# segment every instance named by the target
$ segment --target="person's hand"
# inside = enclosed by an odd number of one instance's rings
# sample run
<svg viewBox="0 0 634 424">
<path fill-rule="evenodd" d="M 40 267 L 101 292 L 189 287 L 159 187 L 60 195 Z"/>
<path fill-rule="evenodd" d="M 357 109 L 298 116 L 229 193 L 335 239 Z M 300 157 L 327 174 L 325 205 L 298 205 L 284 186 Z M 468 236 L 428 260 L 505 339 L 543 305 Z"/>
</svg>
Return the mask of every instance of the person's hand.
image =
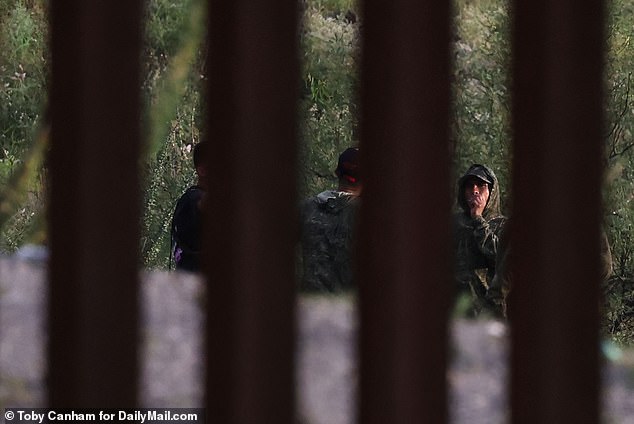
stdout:
<svg viewBox="0 0 634 424">
<path fill-rule="evenodd" d="M 474 218 L 482 215 L 486 206 L 486 202 L 482 194 L 478 193 L 474 193 L 474 194 L 470 196 L 467 200 L 470 210 L 470 214 L 472 218 Z"/>
</svg>

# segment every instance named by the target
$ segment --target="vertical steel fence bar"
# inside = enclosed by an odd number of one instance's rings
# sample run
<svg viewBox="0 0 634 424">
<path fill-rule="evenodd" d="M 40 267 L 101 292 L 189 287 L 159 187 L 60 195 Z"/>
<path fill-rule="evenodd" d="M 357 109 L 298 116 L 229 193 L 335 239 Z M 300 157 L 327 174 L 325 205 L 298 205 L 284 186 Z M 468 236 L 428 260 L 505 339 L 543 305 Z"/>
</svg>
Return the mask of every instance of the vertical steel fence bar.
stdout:
<svg viewBox="0 0 634 424">
<path fill-rule="evenodd" d="M 513 40 L 514 50 L 514 143 L 512 243 L 513 253 L 513 283 L 510 308 L 512 324 L 512 419 L 514 423 L 599 422 L 599 370 L 598 353 L 600 249 L 602 138 L 602 70 L 604 39 L 604 2 L 600 0 L 581 2 L 570 0 L 518 0 L 513 2 L 514 28 Z"/>
<path fill-rule="evenodd" d="M 449 250 L 450 168 L 448 139 L 450 2 L 397 0 L 388 2 L 367 0 L 363 3 L 364 18 L 362 84 L 362 136 L 361 147 L 364 187 L 360 225 L 358 272 L 361 322 L 360 343 L 361 352 L 360 423 L 442 423 L 447 421 L 446 391 L 447 319 L 449 306 L 450 272 Z"/>
<path fill-rule="evenodd" d="M 49 374 L 50 405 L 58 407 L 122 407 L 136 405 L 137 350 L 137 289 L 139 222 L 139 201 L 138 161 L 140 130 L 140 92 L 139 75 L 141 2 L 137 0 L 86 1 L 82 0 L 55 0 L 50 3 L 51 21 L 52 77 L 50 108 L 52 145 L 49 159 L 51 181 L 50 218 L 50 329 Z"/>
<path fill-rule="evenodd" d="M 207 409 L 214 423 L 289 423 L 293 421 L 294 391 L 294 307 L 295 303 L 294 248 L 297 238 L 296 195 L 296 111 L 298 79 L 297 26 L 298 5 L 295 1 L 212 0 L 210 6 L 208 84 L 208 125 L 206 137 L 211 145 L 211 153 L 207 159 L 209 167 L 209 188 L 205 228 L 204 266 L 208 282 L 208 356 Z"/>
</svg>

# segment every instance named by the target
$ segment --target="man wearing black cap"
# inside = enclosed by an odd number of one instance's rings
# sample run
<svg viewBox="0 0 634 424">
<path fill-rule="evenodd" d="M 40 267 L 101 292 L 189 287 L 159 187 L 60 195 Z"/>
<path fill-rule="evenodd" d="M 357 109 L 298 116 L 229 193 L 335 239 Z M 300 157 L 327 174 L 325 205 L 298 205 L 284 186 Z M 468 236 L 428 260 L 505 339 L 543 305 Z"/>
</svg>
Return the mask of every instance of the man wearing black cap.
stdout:
<svg viewBox="0 0 634 424">
<path fill-rule="evenodd" d="M 302 271 L 301 288 L 308 291 L 329 292 L 339 292 L 353 287 L 351 260 L 351 253 L 354 236 L 355 219 L 362 187 L 358 162 L 359 148 L 353 147 L 345 150 L 339 157 L 335 173 L 338 178 L 338 189 L 328 190 L 306 200 L 301 207 L 301 223 Z"/>
<path fill-rule="evenodd" d="M 493 171 L 486 166 L 474 163 L 458 181 L 457 201 L 460 211 L 454 216 L 454 240 L 455 268 L 454 273 L 458 294 L 469 293 L 472 299 L 472 311 L 476 316 L 488 303 L 486 295 L 487 291 L 496 271 L 496 257 L 499 246 L 500 237 L 506 218 L 500 214 L 499 183 Z"/>
</svg>

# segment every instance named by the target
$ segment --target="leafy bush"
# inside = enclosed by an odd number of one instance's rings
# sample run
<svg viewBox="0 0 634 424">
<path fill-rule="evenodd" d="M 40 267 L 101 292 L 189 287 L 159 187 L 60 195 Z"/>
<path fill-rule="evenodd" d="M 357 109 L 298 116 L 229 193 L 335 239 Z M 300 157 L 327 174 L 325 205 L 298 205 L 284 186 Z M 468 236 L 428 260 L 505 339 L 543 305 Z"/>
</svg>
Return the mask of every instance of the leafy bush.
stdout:
<svg viewBox="0 0 634 424">
<path fill-rule="evenodd" d="M 605 329 L 616 341 L 630 343 L 634 342 L 634 215 L 632 200 L 634 196 L 634 141 L 631 137 L 634 133 L 634 113 L 632 91 L 632 84 L 634 64 L 634 53 L 631 36 L 631 28 L 634 17 L 634 2 L 630 0 L 615 0 L 610 4 L 608 28 L 606 71 L 606 182 L 605 198 L 606 218 L 606 231 L 611 244 L 614 263 L 614 277 L 605 285 L 606 314 Z"/>
<path fill-rule="evenodd" d="M 39 145 L 33 147 L 35 154 L 28 152 L 36 135 L 42 109 L 46 101 L 47 55 L 46 41 L 47 25 L 43 1 L 29 1 L 16 0 L 0 2 L 0 54 L 0 187 L 5 187 L 0 197 L 2 205 L 2 218 L 0 222 L 0 250 L 11 251 L 16 249 L 35 232 L 33 225 L 41 222 L 42 202 L 42 187 L 39 167 L 41 152 Z M 19 190 L 10 190 L 10 186 L 19 187 Z"/>
<path fill-rule="evenodd" d="M 334 17 L 343 16 L 350 12 L 354 13 L 358 11 L 358 4 L 357 0 L 300 0 L 303 6 L 303 9 L 311 9 L 318 12 L 327 17 Z"/>
<path fill-rule="evenodd" d="M 141 255 L 144 266 L 152 268 L 167 268 L 170 264 L 170 238 L 171 216 L 177 198 L 195 179 L 191 155 L 192 146 L 199 142 L 203 119 L 201 97 L 204 80 L 204 50 L 201 46 L 204 29 L 205 3 L 200 0 L 148 0 L 145 45 L 143 58 L 146 69 L 143 91 L 146 104 L 146 115 L 145 124 L 148 136 L 147 155 L 143 170 L 146 186 L 142 222 Z"/>
<path fill-rule="evenodd" d="M 455 36 L 454 57 L 452 142 L 454 153 L 454 172 L 461 175 L 472 163 L 481 163 L 489 166 L 495 171 L 500 183 L 503 210 L 506 205 L 507 193 L 510 188 L 510 102 L 508 76 L 510 53 L 510 41 L 508 5 L 502 1 L 471 1 L 458 5 L 454 19 Z"/>
<path fill-rule="evenodd" d="M 0 159 L 7 161 L 11 164 L 19 158 L 29 144 L 24 142 L 30 140 L 34 134 L 33 130 L 39 118 L 42 107 L 46 99 L 46 27 L 42 11 L 37 9 L 27 9 L 22 1 L 17 1 L 14 6 L 0 22 L 0 38 L 2 45 L 0 52 L 0 119 Z"/>
<path fill-rule="evenodd" d="M 300 40 L 303 90 L 299 108 L 301 128 L 300 141 L 300 194 L 305 196 L 333 187 L 336 183 L 334 173 L 338 155 L 346 148 L 357 144 L 355 129 L 358 121 L 358 104 L 357 100 L 359 47 L 359 25 L 351 12 L 352 2 L 337 2 L 340 6 L 324 9 L 326 2 L 315 1 L 305 11 Z M 324 10 L 337 11 L 330 14 Z"/>
<path fill-rule="evenodd" d="M 173 122 L 166 141 L 161 147 L 157 155 L 146 167 L 146 182 L 147 190 L 144 205 L 144 213 L 142 221 L 141 254 L 144 266 L 151 268 L 168 268 L 170 264 L 170 239 L 171 217 L 176 200 L 188 186 L 196 180 L 190 153 L 193 145 L 200 139 L 196 128 L 189 124 L 188 118 L 180 115 L 184 112 L 180 111 Z"/>
</svg>

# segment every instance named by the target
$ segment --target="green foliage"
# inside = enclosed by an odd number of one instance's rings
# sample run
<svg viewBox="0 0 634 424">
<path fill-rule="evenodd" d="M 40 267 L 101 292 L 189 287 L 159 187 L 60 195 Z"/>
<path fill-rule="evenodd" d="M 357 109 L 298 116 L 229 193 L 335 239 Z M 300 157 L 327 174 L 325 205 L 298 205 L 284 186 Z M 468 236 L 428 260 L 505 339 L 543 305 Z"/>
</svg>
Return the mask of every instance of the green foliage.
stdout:
<svg viewBox="0 0 634 424">
<path fill-rule="evenodd" d="M 42 129 L 38 134 L 31 148 L 25 153 L 6 183 L 0 193 L 0 228 L 4 229 L 0 243 L 0 250 L 11 251 L 16 250 L 25 240 L 40 242 L 44 241 L 46 237 L 43 222 L 44 211 L 46 202 L 43 198 L 44 194 L 42 181 L 43 173 L 40 168 L 42 164 L 46 148 L 48 144 L 48 129 Z"/>
<path fill-rule="evenodd" d="M 634 132 L 634 107 L 632 95 L 632 84 L 634 64 L 634 49 L 631 29 L 634 18 L 634 2 L 630 0 L 613 0 L 610 5 L 608 27 L 606 71 L 606 187 L 605 191 L 606 229 L 611 245 L 614 262 L 614 276 L 605 287 L 606 313 L 605 330 L 618 342 L 634 342 L 634 214 L 632 201 L 634 197 L 634 143 L 632 136 Z"/>
<path fill-rule="evenodd" d="M 157 154 L 165 140 L 171 123 L 178 112 L 185 109 L 195 114 L 196 125 L 200 125 L 201 115 L 194 111 L 200 111 L 200 93 L 202 89 L 204 58 L 200 53 L 204 30 L 205 2 L 198 0 L 182 0 L 176 9 L 174 2 L 165 3 L 165 0 L 150 0 L 150 10 L 164 11 L 168 3 L 171 7 L 167 9 L 179 13 L 180 17 L 173 16 L 169 18 L 158 12 L 160 18 L 149 16 L 146 25 L 146 45 L 144 57 L 147 78 L 144 83 L 145 98 L 148 103 L 146 108 L 149 137 L 148 153 L 151 157 Z M 165 28 L 166 22 L 177 26 L 174 28 Z"/>
<path fill-rule="evenodd" d="M 300 195 L 305 196 L 330 188 L 336 184 L 334 173 L 338 155 L 346 148 L 358 144 L 355 131 L 358 119 L 358 103 L 357 99 L 359 47 L 359 26 L 350 15 L 345 15 L 353 6 L 351 2 L 336 2 L 338 6 L 327 10 L 325 4 L 334 2 L 316 1 L 310 2 L 305 11 L 300 41 L 302 68 L 303 91 L 299 109 L 301 126 L 300 141 Z"/>
<path fill-rule="evenodd" d="M 349 12 L 358 13 L 357 0 L 303 0 L 304 8 L 311 9 L 319 12 L 325 16 L 334 17 L 342 16 Z"/>
<path fill-rule="evenodd" d="M 160 66 L 164 67 L 168 64 L 169 59 L 177 50 L 180 44 L 186 37 L 182 37 L 182 29 L 186 26 L 187 14 L 195 0 L 147 0 L 145 11 L 145 27 L 146 63 L 151 64 L 155 62 L 159 62 Z"/>
<path fill-rule="evenodd" d="M 201 46 L 204 30 L 205 2 L 198 0 L 167 1 L 163 0 L 149 0 L 146 24 L 146 46 L 144 50 L 144 61 L 146 68 L 146 77 L 143 88 L 147 112 L 145 122 L 149 139 L 147 147 L 146 159 L 143 165 L 146 185 L 142 224 L 141 253 L 144 266 L 152 268 L 165 268 L 169 266 L 171 217 L 176 200 L 186 187 L 194 182 L 192 159 L 190 153 L 194 144 L 199 143 L 202 118 L 201 92 L 204 80 L 204 50 Z"/>
<path fill-rule="evenodd" d="M 170 129 L 167 141 L 163 143 L 154 160 L 150 162 L 146 169 L 146 181 L 147 192 L 144 204 L 144 214 L 142 222 L 141 252 L 144 265 L 150 268 L 165 268 L 169 267 L 171 217 L 177 197 L 182 194 L 183 190 L 195 181 L 195 175 L 191 161 L 191 148 L 198 140 L 199 136 L 196 129 L 191 123 L 191 117 L 182 116 L 180 111 Z"/>
<path fill-rule="evenodd" d="M 36 136 L 42 108 L 46 100 L 47 56 L 46 42 L 47 25 L 43 1 L 31 1 L 16 0 L 0 2 L 0 87 L 0 187 L 4 187 L 0 195 L 0 250 L 13 251 L 23 243 L 33 238 L 34 234 L 33 225 L 41 221 L 42 202 L 40 166 L 42 156 L 43 136 Z"/>
<path fill-rule="evenodd" d="M 502 205 L 504 211 L 510 181 L 510 99 L 508 85 L 508 68 L 510 56 L 510 41 L 508 5 L 502 1 L 469 1 L 458 5 L 454 19 L 455 37 L 454 50 L 453 107 L 452 132 L 454 155 L 454 171 L 457 176 L 465 171 L 472 163 L 480 163 L 491 166 L 500 181 Z"/>
<path fill-rule="evenodd" d="M 46 99 L 46 22 L 41 8 L 33 7 L 27 8 L 24 2 L 16 1 L 10 11 L 0 17 L 0 104 L 0 158 L 3 162 L 5 175 L 20 157 L 28 145 L 25 141 L 32 139 L 42 106 Z"/>
</svg>

